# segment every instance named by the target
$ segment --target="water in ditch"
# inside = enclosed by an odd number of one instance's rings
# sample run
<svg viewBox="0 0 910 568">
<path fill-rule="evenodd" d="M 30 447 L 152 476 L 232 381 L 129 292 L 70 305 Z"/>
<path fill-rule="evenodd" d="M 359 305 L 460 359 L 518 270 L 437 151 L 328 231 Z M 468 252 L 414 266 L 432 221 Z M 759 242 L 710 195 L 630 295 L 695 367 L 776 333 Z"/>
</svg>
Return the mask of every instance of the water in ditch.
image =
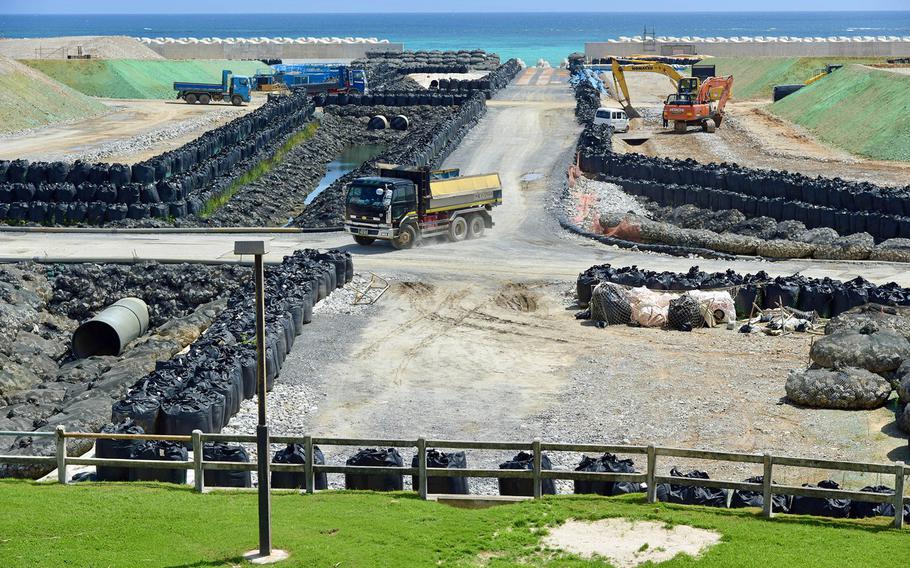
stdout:
<svg viewBox="0 0 910 568">
<path fill-rule="evenodd" d="M 304 204 L 309 205 L 315 198 L 339 178 L 356 169 L 365 162 L 375 157 L 386 149 L 385 144 L 362 144 L 348 146 L 341 152 L 335 160 L 328 164 L 326 173 L 314 190 L 308 194 Z"/>
</svg>

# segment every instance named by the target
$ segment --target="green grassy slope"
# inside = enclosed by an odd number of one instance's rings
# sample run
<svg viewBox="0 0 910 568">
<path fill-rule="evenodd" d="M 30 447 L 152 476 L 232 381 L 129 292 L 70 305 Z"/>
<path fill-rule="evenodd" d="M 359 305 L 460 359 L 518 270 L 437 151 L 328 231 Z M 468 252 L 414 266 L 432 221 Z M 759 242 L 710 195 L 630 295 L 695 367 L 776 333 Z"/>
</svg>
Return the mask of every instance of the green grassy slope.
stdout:
<svg viewBox="0 0 910 568">
<path fill-rule="evenodd" d="M 848 66 L 770 106 L 771 112 L 809 129 L 820 139 L 856 154 L 875 159 L 910 161 L 910 76 L 861 66 Z"/>
<path fill-rule="evenodd" d="M 29 60 L 24 63 L 85 94 L 98 97 L 148 99 L 168 99 L 176 97 L 171 84 L 176 81 L 187 81 L 220 83 L 222 69 L 231 69 L 235 74 L 252 75 L 258 70 L 265 70 L 268 66 L 256 61 L 202 60 Z"/>
<path fill-rule="evenodd" d="M 754 99 L 771 99 L 773 86 L 783 84 L 796 84 L 803 83 L 829 64 L 863 64 L 884 62 L 885 58 L 829 57 L 807 57 L 791 58 L 763 57 L 719 58 L 706 59 L 703 63 L 712 63 L 716 65 L 718 75 L 734 75 L 734 98 L 741 100 Z"/>
<path fill-rule="evenodd" d="M 571 518 L 586 520 L 615 517 L 661 521 L 671 525 L 688 525 L 720 532 L 723 540 L 698 559 L 680 555 L 660 567 L 775 568 L 779 567 L 890 566 L 910 557 L 910 532 L 888 529 L 889 519 L 854 521 L 781 516 L 769 521 L 757 518 L 758 510 L 736 511 L 658 504 L 649 506 L 641 495 L 616 498 L 564 496 L 481 510 L 463 510 L 420 500 L 408 493 L 323 492 L 309 497 L 290 492 L 272 495 L 273 544 L 291 553 L 281 567 L 399 567 L 476 566 L 601 567 L 609 565 L 601 559 L 588 560 L 542 547 L 541 540 L 547 528 Z M 241 554 L 257 547 L 256 493 L 218 492 L 197 495 L 188 488 L 149 484 L 82 484 L 66 487 L 0 479 L 0 536 L 0 566 L 58 567 L 63 566 L 148 567 L 166 566 L 225 567 L 242 565 Z"/>
<path fill-rule="evenodd" d="M 6 58 L 0 57 L 0 132 L 10 132 L 42 126 L 62 121 L 79 120 L 103 113 L 106 109 L 105 105 L 26 66 Z"/>
</svg>

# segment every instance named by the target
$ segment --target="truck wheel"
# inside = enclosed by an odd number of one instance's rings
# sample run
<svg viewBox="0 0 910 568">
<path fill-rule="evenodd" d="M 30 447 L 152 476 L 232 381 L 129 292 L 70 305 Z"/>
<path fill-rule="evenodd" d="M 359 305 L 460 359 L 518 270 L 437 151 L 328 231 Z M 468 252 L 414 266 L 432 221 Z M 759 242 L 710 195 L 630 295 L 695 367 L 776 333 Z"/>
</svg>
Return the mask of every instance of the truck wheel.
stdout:
<svg viewBox="0 0 910 568">
<path fill-rule="evenodd" d="M 703 128 L 704 132 L 709 133 L 714 133 L 716 129 L 716 122 L 712 119 L 708 119 L 703 122 Z"/>
<path fill-rule="evenodd" d="M 399 235 L 397 239 L 390 241 L 395 249 L 399 250 L 412 248 L 417 240 L 418 234 L 416 229 L 413 224 L 407 224 L 400 227 Z"/>
<path fill-rule="evenodd" d="M 211 97 L 207 94 L 203 94 L 199 96 L 199 102 L 204 105 L 206 105 L 210 103 Z"/>
<path fill-rule="evenodd" d="M 190 104 L 194 104 L 197 102 L 197 98 L 195 94 L 190 93 L 190 94 L 185 95 L 184 99 L 186 103 Z"/>
<path fill-rule="evenodd" d="M 232 105 L 237 106 L 241 106 L 243 101 L 240 95 L 233 95 L 231 99 L 231 101 Z"/>
<path fill-rule="evenodd" d="M 674 132 L 677 133 L 685 133 L 687 130 L 687 124 L 685 121 L 677 120 L 679 121 L 674 121 Z"/>
<path fill-rule="evenodd" d="M 482 237 L 484 233 L 485 227 L 483 218 L 479 215 L 473 215 L 468 223 L 468 238 L 472 239 L 476 239 Z"/>
<path fill-rule="evenodd" d="M 369 237 L 354 235 L 354 239 L 357 244 L 364 246 L 368 246 L 374 243 L 376 239 Z"/>
<path fill-rule="evenodd" d="M 466 220 L 462 217 L 457 217 L 450 222 L 448 233 L 449 239 L 453 242 L 459 242 L 466 239 L 468 232 L 468 228 Z"/>
</svg>

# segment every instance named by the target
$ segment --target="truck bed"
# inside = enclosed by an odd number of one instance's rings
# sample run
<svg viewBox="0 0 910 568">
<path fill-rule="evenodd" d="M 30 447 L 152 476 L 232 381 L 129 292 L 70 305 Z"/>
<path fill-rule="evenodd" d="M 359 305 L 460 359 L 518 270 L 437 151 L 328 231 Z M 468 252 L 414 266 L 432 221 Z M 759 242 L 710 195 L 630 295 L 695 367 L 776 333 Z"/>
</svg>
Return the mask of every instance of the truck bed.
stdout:
<svg viewBox="0 0 910 568">
<path fill-rule="evenodd" d="M 173 89 L 177 91 L 200 91 L 223 92 L 224 88 L 222 84 L 209 84 L 199 83 L 175 82 L 173 85 Z"/>
<path fill-rule="evenodd" d="M 473 206 L 489 205 L 496 206 L 502 204 L 502 195 L 501 182 L 498 174 L 483 174 L 481 175 L 467 176 L 431 181 L 430 186 L 431 195 L 427 209 L 427 213 L 433 213 Z"/>
</svg>

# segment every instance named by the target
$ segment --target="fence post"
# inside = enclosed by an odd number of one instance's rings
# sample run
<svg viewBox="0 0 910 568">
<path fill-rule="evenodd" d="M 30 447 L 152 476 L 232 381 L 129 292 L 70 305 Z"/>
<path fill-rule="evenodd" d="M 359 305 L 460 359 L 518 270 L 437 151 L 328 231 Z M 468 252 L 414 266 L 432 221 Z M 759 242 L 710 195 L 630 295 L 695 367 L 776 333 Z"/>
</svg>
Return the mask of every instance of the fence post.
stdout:
<svg viewBox="0 0 910 568">
<path fill-rule="evenodd" d="M 314 448 L 311 435 L 306 435 L 304 439 L 305 465 L 304 463 L 306 492 L 309 494 L 313 494 L 315 490 L 314 459 Z"/>
<path fill-rule="evenodd" d="M 647 492 L 647 503 L 656 503 L 656 485 L 655 481 L 657 456 L 655 447 L 652 445 L 647 446 L 647 470 L 646 474 Z"/>
<path fill-rule="evenodd" d="M 533 495 L 535 499 L 539 499 L 541 495 L 541 442 L 540 438 L 535 438 L 532 443 L 533 457 Z"/>
<path fill-rule="evenodd" d="M 194 478 L 195 490 L 197 492 L 202 493 L 204 489 L 204 471 L 202 466 L 203 462 L 203 446 L 201 437 L 202 431 L 197 429 L 192 431 L 191 436 L 192 438 Z"/>
<path fill-rule="evenodd" d="M 894 523 L 894 527 L 898 529 L 903 528 L 903 502 L 905 467 L 903 463 L 895 461 L 895 485 L 894 506 L 895 512 Z"/>
<path fill-rule="evenodd" d="M 62 484 L 66 484 L 67 480 L 67 473 L 66 468 L 67 454 L 65 434 L 65 427 L 62 425 L 58 425 L 55 430 L 56 438 L 56 454 L 58 478 L 58 483 Z"/>
<path fill-rule="evenodd" d="M 417 441 L 418 469 L 418 481 L 419 487 L 418 491 L 420 499 L 426 500 L 428 491 L 427 486 L 427 465 L 426 442 L 425 437 L 420 437 Z"/>
<path fill-rule="evenodd" d="M 772 487 L 772 459 L 770 453 L 766 452 L 763 455 L 763 484 L 762 488 L 763 498 L 763 516 L 770 519 L 773 515 L 773 503 L 771 485 Z"/>
</svg>

